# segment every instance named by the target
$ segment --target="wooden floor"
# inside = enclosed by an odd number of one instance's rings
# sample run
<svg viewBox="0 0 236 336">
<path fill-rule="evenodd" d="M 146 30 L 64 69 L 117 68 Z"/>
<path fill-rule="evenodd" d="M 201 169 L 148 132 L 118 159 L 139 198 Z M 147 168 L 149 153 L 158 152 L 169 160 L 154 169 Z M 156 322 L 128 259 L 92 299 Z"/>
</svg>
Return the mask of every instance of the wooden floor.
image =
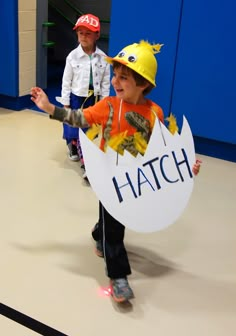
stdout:
<svg viewBox="0 0 236 336">
<path fill-rule="evenodd" d="M 236 336 L 236 163 L 229 162 L 201 155 L 203 162 L 201 172 L 195 181 L 194 190 L 188 207 L 176 223 L 165 230 L 149 234 L 143 234 L 127 230 L 126 237 L 126 244 L 133 272 L 129 279 L 136 298 L 129 304 L 121 306 L 114 303 L 107 293 L 108 280 L 104 273 L 104 260 L 95 256 L 90 232 L 97 219 L 98 211 L 98 201 L 91 188 L 82 180 L 82 172 L 78 163 L 69 161 L 65 144 L 62 138 L 62 125 L 39 112 L 27 110 L 19 112 L 0 109 L 0 156 L 1 160 L 0 187 L 0 252 L 1 283 L 0 288 L 0 334 L 6 336 L 29 336 L 39 334 L 39 329 L 33 329 L 36 325 L 43 324 L 41 335 L 93 336 L 97 335 L 110 336 L 127 335 L 136 336 L 153 335 L 168 336 L 178 335 L 185 336 Z M 21 314 L 25 314 L 26 326 L 22 325 L 23 318 Z"/>
</svg>

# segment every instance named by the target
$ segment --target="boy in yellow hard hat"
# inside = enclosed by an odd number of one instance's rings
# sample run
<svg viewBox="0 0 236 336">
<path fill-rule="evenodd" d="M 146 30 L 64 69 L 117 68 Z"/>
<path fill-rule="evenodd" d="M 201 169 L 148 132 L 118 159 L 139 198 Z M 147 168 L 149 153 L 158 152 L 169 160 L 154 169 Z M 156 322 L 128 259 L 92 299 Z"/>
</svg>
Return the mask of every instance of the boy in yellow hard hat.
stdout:
<svg viewBox="0 0 236 336">
<path fill-rule="evenodd" d="M 154 55 L 160 51 L 161 45 L 152 45 L 145 41 L 139 43 L 135 43 L 124 48 L 114 57 L 107 57 L 107 61 L 113 65 L 113 77 L 111 82 L 114 88 L 116 95 L 115 97 L 107 97 L 92 106 L 82 110 L 67 110 L 57 107 L 50 103 L 46 95 L 42 89 L 35 87 L 31 90 L 32 99 L 39 108 L 50 114 L 51 118 L 67 123 L 76 127 L 85 127 L 100 124 L 102 129 L 102 135 L 100 145 L 101 150 L 106 150 L 106 146 L 115 143 L 114 147 L 120 154 L 125 149 L 135 156 L 140 152 L 140 145 L 135 141 L 137 132 L 142 134 L 142 139 L 148 143 L 156 118 L 164 123 L 164 116 L 161 107 L 149 99 L 144 97 L 156 86 L 155 80 L 157 69 L 157 62 Z M 125 227 L 108 213 L 101 203 L 99 205 L 99 219 L 92 232 L 92 236 L 96 242 L 96 254 L 101 257 L 104 257 L 107 275 L 110 279 L 111 291 L 113 297 L 116 302 L 123 302 L 132 299 L 134 295 L 127 278 L 131 274 L 131 270 L 126 250 L 124 244 L 124 239 Z M 197 161 L 193 168 L 193 173 L 198 174 L 200 165 Z M 119 137 L 120 134 L 126 135 Z"/>
</svg>

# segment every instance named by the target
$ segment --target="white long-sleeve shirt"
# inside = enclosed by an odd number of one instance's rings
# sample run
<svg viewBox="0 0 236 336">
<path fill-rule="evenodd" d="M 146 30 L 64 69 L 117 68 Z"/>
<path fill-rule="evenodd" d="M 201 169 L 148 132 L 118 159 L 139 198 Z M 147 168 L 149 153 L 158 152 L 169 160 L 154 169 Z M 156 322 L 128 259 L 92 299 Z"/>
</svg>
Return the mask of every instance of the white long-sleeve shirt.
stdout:
<svg viewBox="0 0 236 336">
<path fill-rule="evenodd" d="M 90 81 L 90 72 L 92 68 L 92 74 L 94 91 L 94 95 L 99 97 L 101 99 L 109 95 L 110 91 L 110 65 L 105 60 L 106 54 L 102 50 L 97 47 L 94 53 L 90 56 L 85 53 L 80 44 L 78 47 L 71 51 L 67 57 L 62 80 L 62 86 L 61 97 L 57 97 L 57 99 L 61 104 L 66 105 L 70 105 L 70 93 L 83 97 L 87 97 L 89 89 Z"/>
</svg>

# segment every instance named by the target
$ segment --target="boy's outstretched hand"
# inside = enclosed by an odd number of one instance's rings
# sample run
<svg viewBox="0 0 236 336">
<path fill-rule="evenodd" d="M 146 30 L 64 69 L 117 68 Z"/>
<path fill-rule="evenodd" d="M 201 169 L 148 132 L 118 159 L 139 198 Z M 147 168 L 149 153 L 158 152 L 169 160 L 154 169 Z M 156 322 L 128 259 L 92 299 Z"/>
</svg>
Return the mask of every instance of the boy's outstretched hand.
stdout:
<svg viewBox="0 0 236 336">
<path fill-rule="evenodd" d="M 47 113 L 51 115 L 53 115 L 55 108 L 55 106 L 54 105 L 50 103 L 46 94 L 41 88 L 37 87 L 32 87 L 31 90 L 30 95 L 31 93 L 31 99 L 37 106 L 39 108 Z"/>
<path fill-rule="evenodd" d="M 199 173 L 202 162 L 201 160 L 197 159 L 192 169 L 192 170 L 194 174 L 194 175 L 198 175 L 198 173 Z"/>
</svg>

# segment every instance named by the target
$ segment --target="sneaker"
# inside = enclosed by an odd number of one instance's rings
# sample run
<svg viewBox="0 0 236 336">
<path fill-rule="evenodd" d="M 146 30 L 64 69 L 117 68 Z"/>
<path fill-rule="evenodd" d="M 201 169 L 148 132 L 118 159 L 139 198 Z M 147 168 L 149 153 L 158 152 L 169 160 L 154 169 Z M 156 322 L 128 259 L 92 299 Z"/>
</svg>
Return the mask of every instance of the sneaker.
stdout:
<svg viewBox="0 0 236 336">
<path fill-rule="evenodd" d="M 89 184 L 90 184 L 89 181 L 89 180 L 87 176 L 86 172 L 84 172 L 82 176 L 85 181 Z"/>
<path fill-rule="evenodd" d="M 70 160 L 75 161 L 79 161 L 79 156 L 78 154 L 76 145 L 75 145 L 71 143 L 68 144 L 69 152 L 68 156 Z"/>
<path fill-rule="evenodd" d="M 96 241 L 95 252 L 95 254 L 99 257 L 103 258 L 104 256 L 102 244 L 102 241 L 100 240 L 98 241 Z"/>
<path fill-rule="evenodd" d="M 128 280 L 125 278 L 120 278 L 118 279 L 111 279 L 110 282 L 111 290 L 111 294 L 116 302 L 121 303 L 127 301 L 135 297 L 132 290 L 129 285 Z"/>
<path fill-rule="evenodd" d="M 88 184 L 89 182 L 89 180 L 86 173 L 85 168 L 86 167 L 81 167 L 83 171 L 84 169 L 84 174 L 83 172 L 82 177 Z"/>
</svg>

